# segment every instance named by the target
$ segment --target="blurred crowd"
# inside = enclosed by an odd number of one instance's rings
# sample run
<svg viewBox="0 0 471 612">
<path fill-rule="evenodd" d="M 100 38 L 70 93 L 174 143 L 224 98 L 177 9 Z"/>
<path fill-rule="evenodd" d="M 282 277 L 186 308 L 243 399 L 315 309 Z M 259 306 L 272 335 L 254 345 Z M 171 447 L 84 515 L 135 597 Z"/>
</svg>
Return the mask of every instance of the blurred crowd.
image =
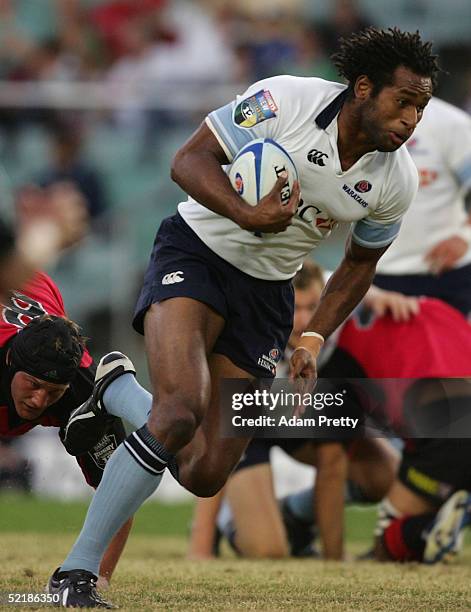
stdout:
<svg viewBox="0 0 471 612">
<path fill-rule="evenodd" d="M 355 0 L 337 0 L 331 3 L 325 20 L 315 16 L 304 0 L 281 0 L 254 3 L 244 0 L 39 0 L 34 3 L 17 0 L 0 0 L 0 79 L 13 85 L 36 84 L 27 97 L 21 89 L 12 105 L 0 98 L 0 135 L 3 155 L 15 159 L 18 132 L 26 125 L 38 125 L 46 130 L 50 141 L 50 148 L 39 174 L 26 178 L 43 186 L 69 179 L 85 197 L 92 222 L 103 214 L 107 207 L 106 187 L 100 182 L 99 171 L 83 161 L 82 144 L 91 125 L 105 121 L 108 125 L 142 134 L 144 157 L 157 148 L 158 137 L 168 129 L 194 118 L 196 111 L 188 114 L 188 104 L 179 98 L 179 93 L 187 98 L 218 84 L 241 84 L 234 91 L 261 78 L 286 73 L 302 76 L 315 76 L 335 80 L 338 76 L 329 58 L 341 37 L 375 23 Z M 91 89 L 82 89 L 67 112 L 56 103 L 35 105 L 35 98 L 41 99 L 41 86 L 77 84 L 105 87 L 107 104 L 87 100 Z M 459 75 L 459 86 L 447 87 L 445 98 L 466 108 L 471 108 L 471 66 L 467 72 Z M 207 94 L 207 109 L 197 108 L 198 119 L 214 106 L 213 98 Z M 457 77 L 450 71 L 451 82 Z"/>
</svg>

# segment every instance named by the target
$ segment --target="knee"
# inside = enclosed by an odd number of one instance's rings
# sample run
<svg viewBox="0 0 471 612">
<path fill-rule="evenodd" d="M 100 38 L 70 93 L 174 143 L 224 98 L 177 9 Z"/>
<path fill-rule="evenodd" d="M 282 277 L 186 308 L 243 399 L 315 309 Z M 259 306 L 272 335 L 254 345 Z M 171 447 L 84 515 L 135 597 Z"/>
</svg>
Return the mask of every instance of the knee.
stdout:
<svg viewBox="0 0 471 612">
<path fill-rule="evenodd" d="M 180 480 L 181 484 L 195 496 L 205 498 L 215 496 L 224 486 L 227 480 L 226 476 L 219 473 L 217 469 L 206 468 L 203 470 L 192 470 L 188 474 L 181 473 L 182 478 Z"/>
<path fill-rule="evenodd" d="M 153 406 L 148 422 L 149 431 L 169 449 L 173 448 L 177 449 L 181 448 L 190 442 L 194 436 L 195 432 L 201 421 L 201 407 L 190 400 L 169 398 L 164 401 L 159 400 L 157 404 Z"/>
<path fill-rule="evenodd" d="M 255 537 L 249 540 L 245 543 L 241 542 L 238 546 L 243 556 L 248 558 L 261 559 L 282 559 L 288 557 L 290 553 L 288 542 L 278 538 L 262 539 Z"/>
</svg>

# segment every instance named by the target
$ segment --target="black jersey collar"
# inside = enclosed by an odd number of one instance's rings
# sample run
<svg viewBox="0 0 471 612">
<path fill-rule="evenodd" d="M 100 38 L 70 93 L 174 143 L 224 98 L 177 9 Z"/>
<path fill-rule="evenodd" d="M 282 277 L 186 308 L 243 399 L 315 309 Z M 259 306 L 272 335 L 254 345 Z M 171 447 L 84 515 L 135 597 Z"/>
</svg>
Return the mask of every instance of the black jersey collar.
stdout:
<svg viewBox="0 0 471 612">
<path fill-rule="evenodd" d="M 344 104 L 347 98 L 348 94 L 348 88 L 346 88 L 331 101 L 328 106 L 323 109 L 317 116 L 315 120 L 317 125 L 322 129 L 326 129 L 337 115 L 340 111 Z"/>
</svg>

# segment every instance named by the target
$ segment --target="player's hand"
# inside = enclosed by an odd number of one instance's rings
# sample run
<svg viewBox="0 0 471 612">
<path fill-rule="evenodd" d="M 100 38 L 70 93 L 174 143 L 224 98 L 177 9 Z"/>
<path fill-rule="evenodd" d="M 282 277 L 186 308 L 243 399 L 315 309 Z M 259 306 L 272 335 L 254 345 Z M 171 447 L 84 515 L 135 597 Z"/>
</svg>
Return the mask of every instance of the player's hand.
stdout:
<svg viewBox="0 0 471 612">
<path fill-rule="evenodd" d="M 442 241 L 430 250 L 425 257 L 425 259 L 428 264 L 431 273 L 437 275 L 451 269 L 458 260 L 461 259 L 468 250 L 469 246 L 466 240 L 461 237 L 456 235 Z"/>
<path fill-rule="evenodd" d="M 289 366 L 290 366 L 289 380 L 295 385 L 295 392 L 302 395 L 310 393 L 314 390 L 317 379 L 317 367 L 316 360 L 322 346 L 322 342 L 315 338 L 303 338 L 300 344 L 291 355 Z M 299 416 L 305 412 L 305 407 L 302 403 L 294 411 L 294 416 Z"/>
<path fill-rule="evenodd" d="M 368 291 L 364 299 L 364 303 L 377 317 L 381 317 L 390 314 L 395 322 L 406 322 L 419 313 L 420 309 L 420 303 L 418 297 L 412 297 L 396 292 L 383 290 L 372 285 Z"/>
<path fill-rule="evenodd" d="M 282 204 L 281 193 L 285 187 L 287 182 L 287 173 L 282 173 L 276 182 L 270 193 L 263 197 L 256 206 L 252 207 L 247 213 L 247 217 L 242 226 L 244 229 L 266 233 L 277 233 L 285 231 L 292 224 L 292 218 L 296 212 L 299 204 L 300 194 L 300 188 L 298 180 L 294 182 L 290 198 L 286 204 Z"/>
</svg>

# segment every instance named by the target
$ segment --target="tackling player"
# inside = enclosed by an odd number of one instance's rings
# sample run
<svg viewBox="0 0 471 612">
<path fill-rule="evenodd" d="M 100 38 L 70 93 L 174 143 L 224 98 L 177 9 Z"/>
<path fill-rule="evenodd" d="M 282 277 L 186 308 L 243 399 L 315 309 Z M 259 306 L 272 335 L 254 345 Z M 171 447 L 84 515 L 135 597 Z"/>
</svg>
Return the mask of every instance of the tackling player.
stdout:
<svg viewBox="0 0 471 612">
<path fill-rule="evenodd" d="M 347 85 L 311 78 L 275 77 L 256 83 L 235 101 L 211 113 L 190 140 L 176 153 L 171 176 L 190 196 L 178 206 L 178 214 L 164 221 L 159 229 L 133 323 L 145 336 L 154 399 L 149 421 L 130 436 L 113 456 L 92 502 L 82 533 L 55 578 L 51 591 L 61 593 L 63 606 L 90 605 L 76 586 L 87 578 L 93 583 L 104 549 L 116 530 L 156 490 L 167 467 L 188 490 L 200 496 L 213 496 L 224 484 L 247 444 L 247 440 L 219 438 L 219 389 L 220 379 L 270 377 L 275 373 L 263 355 L 282 354 L 292 327 L 293 293 L 290 281 L 308 254 L 341 221 L 354 222 L 344 258 L 327 285 L 317 309 L 290 360 L 292 378 L 315 378 L 316 358 L 325 339 L 341 324 L 370 287 L 378 259 L 399 232 L 400 221 L 417 190 L 417 172 L 403 144 L 412 134 L 430 98 L 438 69 L 430 43 L 424 43 L 418 34 L 370 28 L 343 41 L 334 60 Z M 291 154 L 300 177 L 286 206 L 279 197 L 287 178 L 282 175 L 271 192 L 252 208 L 232 188 L 224 168 L 244 145 L 258 137 L 272 137 Z"/>
<path fill-rule="evenodd" d="M 77 325 L 66 317 L 62 297 L 57 287 L 46 274 L 38 272 L 26 287 L 11 294 L 10 299 L 1 306 L 0 331 L 0 435 L 9 438 L 23 435 L 38 425 L 59 427 L 62 440 L 68 449 L 73 451 L 65 438 L 65 428 L 70 414 L 88 398 L 93 387 L 95 367 Z M 96 419 L 88 424 L 95 444 L 91 444 L 76 458 L 89 485 L 97 487 L 101 479 L 106 462 L 113 451 L 124 438 L 124 430 L 119 419 L 111 418 L 105 423 Z M 100 566 L 101 585 L 107 585 L 125 544 L 131 525 L 131 519 L 120 530 L 110 544 Z"/>
</svg>

